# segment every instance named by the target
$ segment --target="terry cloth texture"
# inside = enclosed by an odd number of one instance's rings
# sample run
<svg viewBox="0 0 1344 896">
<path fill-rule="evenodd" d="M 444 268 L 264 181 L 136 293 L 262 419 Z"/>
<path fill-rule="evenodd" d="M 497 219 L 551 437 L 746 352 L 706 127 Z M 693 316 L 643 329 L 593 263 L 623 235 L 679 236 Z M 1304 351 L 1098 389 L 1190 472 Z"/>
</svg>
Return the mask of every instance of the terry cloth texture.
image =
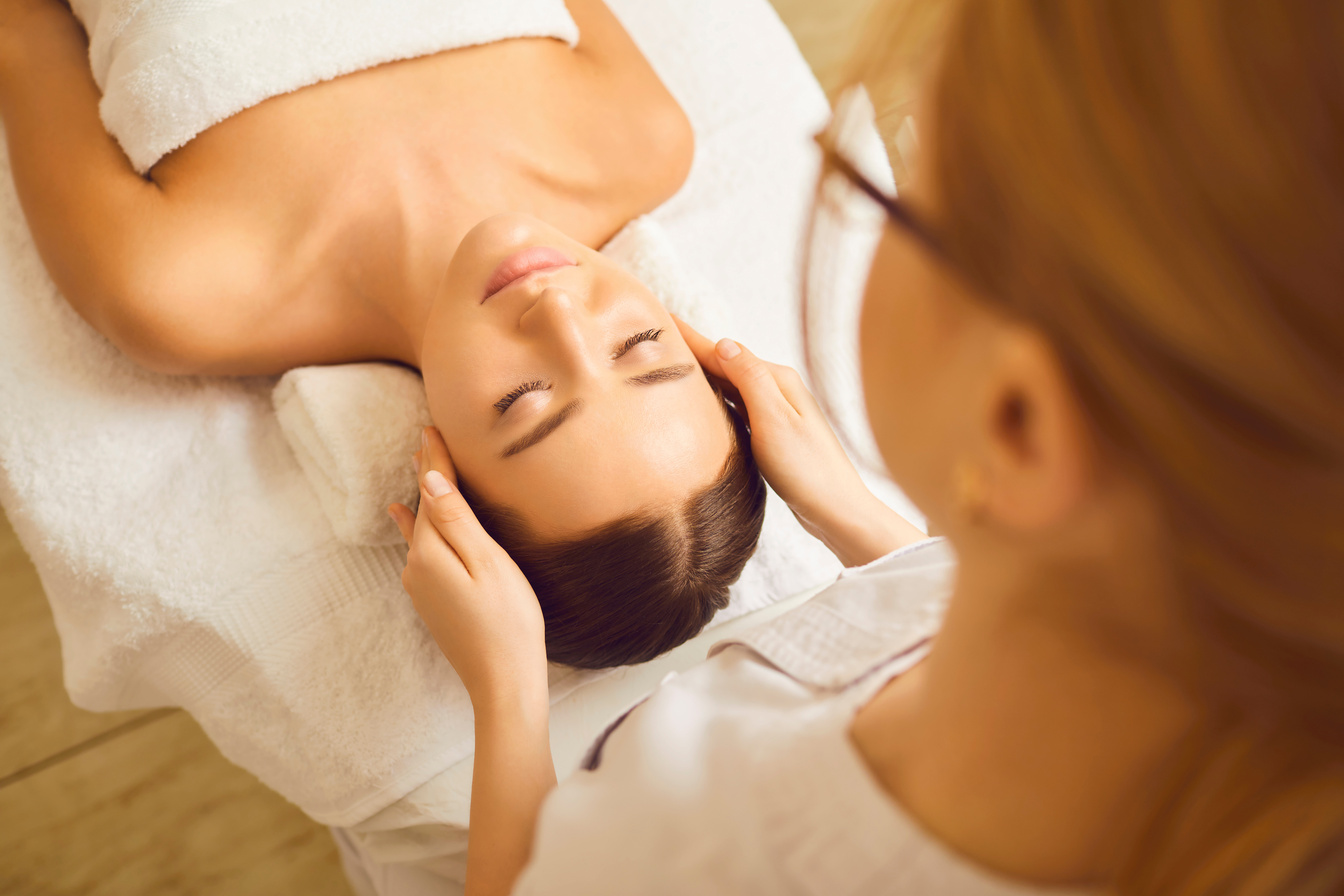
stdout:
<svg viewBox="0 0 1344 896">
<path fill-rule="evenodd" d="M 270 97 L 375 65 L 461 47 L 519 37 L 552 37 L 575 45 L 579 33 L 562 0 L 213 0 L 72 0 L 72 7 L 89 35 L 91 71 L 103 95 L 100 105 L 101 118 L 140 174 L 207 128 Z"/>
</svg>

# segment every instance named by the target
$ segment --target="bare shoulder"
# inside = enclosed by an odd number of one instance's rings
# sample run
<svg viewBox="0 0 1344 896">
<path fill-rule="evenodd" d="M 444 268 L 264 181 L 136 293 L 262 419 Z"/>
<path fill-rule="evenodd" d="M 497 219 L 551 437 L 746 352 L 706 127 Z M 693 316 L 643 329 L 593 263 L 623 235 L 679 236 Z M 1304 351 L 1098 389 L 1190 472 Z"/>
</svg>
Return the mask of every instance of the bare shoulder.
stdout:
<svg viewBox="0 0 1344 896">
<path fill-rule="evenodd" d="M 613 108 L 622 111 L 612 116 L 609 134 L 618 141 L 610 144 L 614 158 L 633 166 L 628 173 L 633 180 L 632 195 L 645 197 L 644 203 L 632 210 L 634 215 L 648 211 L 675 193 L 685 181 L 693 161 L 695 142 L 692 125 L 687 115 L 624 27 L 602 0 L 569 0 L 568 5 L 581 33 L 578 53 L 587 55 L 596 65 L 597 90 L 608 95 Z"/>
<path fill-rule="evenodd" d="M 99 328 L 131 358 L 149 369 L 180 375 L 271 375 L 298 366 L 385 357 L 378 340 L 386 338 L 386 321 L 345 293 L 319 260 L 326 256 L 318 236 L 310 243 L 287 236 L 283 205 L 243 205 L 218 201 L 190 190 L 162 189 L 153 209 L 144 209 L 142 220 L 127 223 L 149 239 L 116 261 L 115 298 Z"/>
<path fill-rule="evenodd" d="M 404 353 L 385 314 L 348 289 L 347 267 L 361 263 L 360 247 L 350 237 L 364 211 L 360 197 L 366 192 L 348 170 L 366 154 L 339 146 L 342 132 L 324 137 L 320 114 L 307 107 L 267 101 L 216 126 L 164 159 L 150 172 L 173 222 L 154 257 L 140 259 L 138 300 L 125 347 L 143 365 L 172 373 L 228 375 L 275 374 L 297 366 L 398 357 Z"/>
</svg>

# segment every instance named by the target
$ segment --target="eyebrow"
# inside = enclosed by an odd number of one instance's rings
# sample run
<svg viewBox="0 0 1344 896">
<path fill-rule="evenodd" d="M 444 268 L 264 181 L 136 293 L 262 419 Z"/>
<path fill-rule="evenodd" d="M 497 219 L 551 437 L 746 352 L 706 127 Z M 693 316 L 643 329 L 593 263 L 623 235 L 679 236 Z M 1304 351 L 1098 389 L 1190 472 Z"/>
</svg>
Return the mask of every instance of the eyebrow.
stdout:
<svg viewBox="0 0 1344 896">
<path fill-rule="evenodd" d="M 627 382 L 633 385 L 643 386 L 682 379 L 694 372 L 696 367 L 690 364 L 680 364 L 657 369 L 627 378 Z"/>
<path fill-rule="evenodd" d="M 582 408 L 582 401 L 577 399 L 568 403 L 553 415 L 547 418 L 531 431 L 508 445 L 501 454 L 501 458 L 507 459 L 535 445 L 546 438 Z M 697 369 L 695 365 L 687 364 L 680 364 L 657 369 L 627 378 L 626 383 L 638 386 L 646 386 L 678 380 L 687 377 Z"/>
<path fill-rule="evenodd" d="M 529 448 L 546 438 L 583 407 L 582 402 L 577 399 L 568 403 L 553 415 L 546 419 L 530 432 L 508 445 L 501 454 L 501 458 L 508 458 Z"/>
</svg>

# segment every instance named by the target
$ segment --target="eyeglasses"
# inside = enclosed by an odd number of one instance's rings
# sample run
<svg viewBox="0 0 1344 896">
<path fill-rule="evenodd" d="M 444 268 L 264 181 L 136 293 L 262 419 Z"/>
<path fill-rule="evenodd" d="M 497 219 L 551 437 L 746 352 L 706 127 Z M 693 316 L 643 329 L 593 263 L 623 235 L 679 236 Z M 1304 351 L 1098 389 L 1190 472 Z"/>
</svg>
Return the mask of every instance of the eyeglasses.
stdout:
<svg viewBox="0 0 1344 896">
<path fill-rule="evenodd" d="M 822 153 L 822 165 L 804 247 L 802 315 L 804 353 L 814 392 L 849 453 L 861 467 L 882 476 L 889 476 L 868 424 L 858 349 L 860 312 L 873 256 L 885 227 L 890 223 L 940 259 L 947 257 L 937 238 L 896 194 L 899 187 L 909 182 L 917 155 L 918 137 L 913 119 L 907 117 L 897 129 L 891 153 L 886 152 L 876 130 L 874 110 L 863 87 L 857 85 L 842 92 L 829 125 L 816 138 Z"/>
</svg>

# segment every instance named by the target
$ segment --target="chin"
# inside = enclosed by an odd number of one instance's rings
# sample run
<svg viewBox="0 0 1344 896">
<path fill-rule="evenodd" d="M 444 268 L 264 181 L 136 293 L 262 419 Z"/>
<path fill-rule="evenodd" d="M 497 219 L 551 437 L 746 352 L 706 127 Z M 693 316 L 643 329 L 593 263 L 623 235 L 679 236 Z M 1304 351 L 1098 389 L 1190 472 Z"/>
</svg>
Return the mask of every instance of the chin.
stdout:
<svg viewBox="0 0 1344 896">
<path fill-rule="evenodd" d="M 486 218 L 477 224 L 464 236 L 455 256 L 466 253 L 469 257 L 478 258 L 483 256 L 498 257 L 531 245 L 546 244 L 558 241 L 567 249 L 575 243 L 561 232 L 530 215 L 519 212 L 504 212 Z"/>
</svg>

